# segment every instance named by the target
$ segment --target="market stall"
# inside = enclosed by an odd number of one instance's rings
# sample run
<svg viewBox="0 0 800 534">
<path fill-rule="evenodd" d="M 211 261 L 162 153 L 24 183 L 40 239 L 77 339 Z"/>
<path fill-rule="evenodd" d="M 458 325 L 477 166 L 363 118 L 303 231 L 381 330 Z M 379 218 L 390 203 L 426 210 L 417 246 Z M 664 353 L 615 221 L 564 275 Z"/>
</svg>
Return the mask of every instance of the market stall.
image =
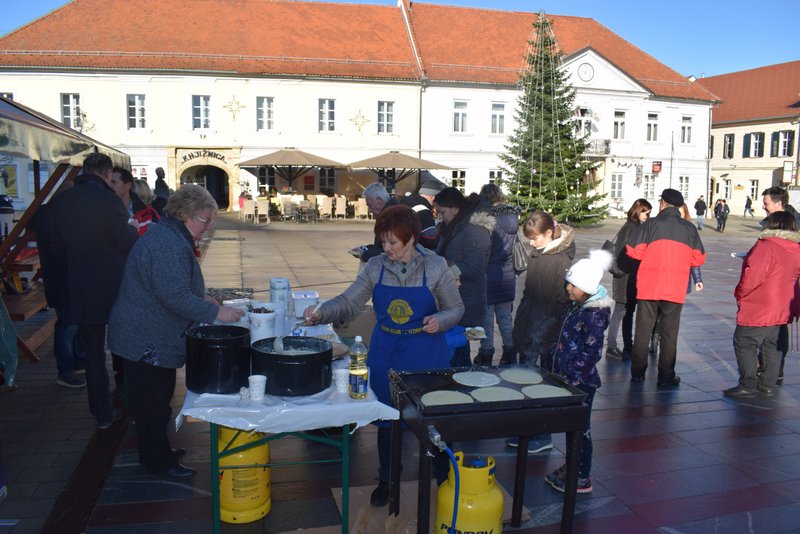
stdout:
<svg viewBox="0 0 800 534">
<path fill-rule="evenodd" d="M 39 263 L 35 248 L 27 245 L 33 238 L 28 228 L 40 206 L 46 203 L 65 181 L 73 180 L 78 174 L 84 159 L 89 153 L 100 152 L 110 156 L 114 165 L 130 168 L 130 158 L 125 154 L 63 125 L 58 121 L 9 99 L 0 97 L 0 154 L 13 158 L 32 160 L 33 178 L 33 197 L 21 199 L 29 206 L 4 236 L 0 249 L 0 276 L 11 281 L 10 287 L 15 290 L 3 293 L 3 299 L 12 319 L 18 321 L 27 320 L 46 306 L 43 289 L 39 277 Z M 55 319 L 45 323 L 26 339 L 17 336 L 17 343 L 20 353 L 32 361 L 39 360 L 33 351 L 52 333 Z M 55 167 L 43 185 L 40 174 L 42 162 L 54 163 Z M 21 282 L 21 275 L 25 275 L 30 283 L 26 289 Z M 15 173 L 17 181 L 20 173 Z"/>
</svg>

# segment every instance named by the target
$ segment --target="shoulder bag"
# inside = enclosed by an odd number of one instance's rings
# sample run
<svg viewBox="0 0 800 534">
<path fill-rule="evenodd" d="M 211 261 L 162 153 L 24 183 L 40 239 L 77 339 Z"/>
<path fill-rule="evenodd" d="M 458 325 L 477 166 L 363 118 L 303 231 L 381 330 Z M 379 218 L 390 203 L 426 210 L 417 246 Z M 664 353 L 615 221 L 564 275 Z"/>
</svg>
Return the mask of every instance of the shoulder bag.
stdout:
<svg viewBox="0 0 800 534">
<path fill-rule="evenodd" d="M 512 250 L 512 256 L 514 272 L 518 275 L 524 272 L 526 272 L 529 258 L 528 253 L 521 240 L 518 233 L 516 233 Z"/>
</svg>

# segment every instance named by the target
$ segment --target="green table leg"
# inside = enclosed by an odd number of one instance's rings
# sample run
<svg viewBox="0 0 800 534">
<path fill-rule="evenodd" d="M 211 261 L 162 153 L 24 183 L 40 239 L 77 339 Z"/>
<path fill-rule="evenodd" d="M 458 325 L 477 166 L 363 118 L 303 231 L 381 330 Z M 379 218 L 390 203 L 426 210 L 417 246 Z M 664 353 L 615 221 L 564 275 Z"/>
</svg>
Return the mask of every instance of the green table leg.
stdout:
<svg viewBox="0 0 800 534">
<path fill-rule="evenodd" d="M 219 468 L 218 435 L 218 427 L 215 423 L 210 423 L 210 435 L 211 445 L 210 449 L 211 469 L 212 514 L 213 534 L 221 534 L 220 503 Z"/>
<path fill-rule="evenodd" d="M 350 478 L 350 460 L 349 456 L 350 440 L 350 426 L 345 424 L 342 428 L 341 455 L 342 453 L 342 534 L 348 534 L 349 528 L 349 500 Z"/>
</svg>

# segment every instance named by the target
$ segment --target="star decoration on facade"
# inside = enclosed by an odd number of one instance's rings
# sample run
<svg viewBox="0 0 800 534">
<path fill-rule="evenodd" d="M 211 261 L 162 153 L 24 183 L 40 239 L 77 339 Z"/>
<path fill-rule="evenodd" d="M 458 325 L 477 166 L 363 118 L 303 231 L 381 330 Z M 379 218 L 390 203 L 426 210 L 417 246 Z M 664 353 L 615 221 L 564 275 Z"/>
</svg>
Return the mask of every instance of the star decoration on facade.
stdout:
<svg viewBox="0 0 800 534">
<path fill-rule="evenodd" d="M 231 112 L 233 120 L 235 121 L 236 115 L 240 110 L 245 108 L 246 106 L 240 103 L 234 95 L 231 100 L 228 104 L 222 106 L 227 109 Z"/>
<path fill-rule="evenodd" d="M 360 133 L 362 129 L 370 120 L 364 116 L 361 110 L 359 110 L 356 116 L 348 120 L 350 120 L 355 125 Z"/>
</svg>

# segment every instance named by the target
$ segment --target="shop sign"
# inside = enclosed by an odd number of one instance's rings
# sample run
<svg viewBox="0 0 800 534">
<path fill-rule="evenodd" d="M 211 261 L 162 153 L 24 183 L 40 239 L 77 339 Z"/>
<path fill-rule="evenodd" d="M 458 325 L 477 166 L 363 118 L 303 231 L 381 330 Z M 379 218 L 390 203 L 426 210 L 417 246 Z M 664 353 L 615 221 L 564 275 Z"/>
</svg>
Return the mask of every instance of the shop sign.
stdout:
<svg viewBox="0 0 800 534">
<path fill-rule="evenodd" d="M 652 164 L 652 173 L 661 173 L 662 163 L 661 161 L 653 161 Z"/>
<path fill-rule="evenodd" d="M 222 163 L 226 163 L 225 159 L 225 155 L 218 152 L 204 149 L 192 151 L 185 154 L 182 159 L 180 163 L 185 163 L 192 159 L 203 158 L 207 158 L 216 159 L 222 162 Z"/>
</svg>

